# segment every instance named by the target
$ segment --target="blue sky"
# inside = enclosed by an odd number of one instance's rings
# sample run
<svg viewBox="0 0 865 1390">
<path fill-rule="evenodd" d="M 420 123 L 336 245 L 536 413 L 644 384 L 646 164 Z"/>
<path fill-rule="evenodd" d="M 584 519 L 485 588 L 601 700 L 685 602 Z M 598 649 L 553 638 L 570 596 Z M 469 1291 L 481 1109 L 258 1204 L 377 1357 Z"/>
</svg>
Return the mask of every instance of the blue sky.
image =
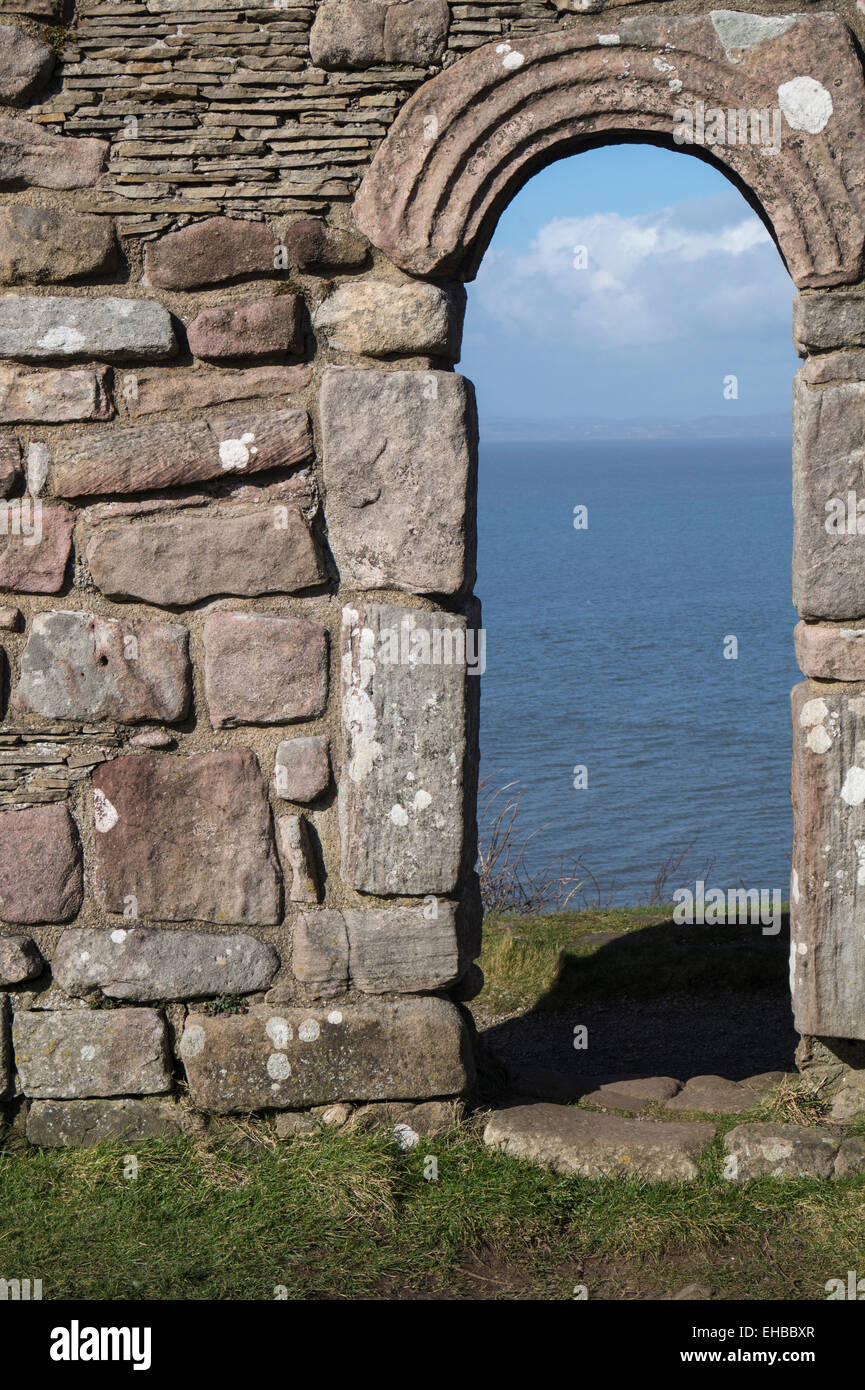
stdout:
<svg viewBox="0 0 865 1390">
<path fill-rule="evenodd" d="M 476 383 L 482 424 L 485 419 L 689 420 L 731 411 L 744 415 L 789 413 L 796 358 L 791 342 L 792 283 L 767 230 L 736 189 L 715 169 L 690 155 L 645 145 L 609 146 L 556 162 L 530 180 L 503 213 L 476 280 L 468 288 L 468 310 L 460 371 Z M 733 374 L 738 380 L 738 399 L 724 399 L 725 380 Z M 578 247 L 585 247 L 585 265 L 577 269 Z"/>
</svg>

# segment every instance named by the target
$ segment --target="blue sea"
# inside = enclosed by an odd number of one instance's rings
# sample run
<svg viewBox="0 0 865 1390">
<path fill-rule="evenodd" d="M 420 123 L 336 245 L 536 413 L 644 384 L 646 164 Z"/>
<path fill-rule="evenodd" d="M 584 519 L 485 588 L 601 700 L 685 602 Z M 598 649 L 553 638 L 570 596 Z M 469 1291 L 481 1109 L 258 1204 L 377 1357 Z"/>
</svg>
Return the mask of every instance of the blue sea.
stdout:
<svg viewBox="0 0 865 1390">
<path fill-rule="evenodd" d="M 600 885 L 603 900 L 621 904 L 648 902 L 659 866 L 688 849 L 665 892 L 702 878 L 712 887 L 780 888 L 788 896 L 791 848 L 789 690 L 801 678 L 793 656 L 791 582 L 791 445 L 784 439 L 481 444 L 478 583 L 487 645 L 481 700 L 481 775 L 490 787 L 514 782 L 522 792 L 520 833 L 536 832 L 527 855 L 527 869 L 539 873 L 579 854 Z M 575 507 L 587 508 L 586 529 L 575 529 Z M 574 787 L 577 767 L 585 767 L 585 788 Z"/>
</svg>

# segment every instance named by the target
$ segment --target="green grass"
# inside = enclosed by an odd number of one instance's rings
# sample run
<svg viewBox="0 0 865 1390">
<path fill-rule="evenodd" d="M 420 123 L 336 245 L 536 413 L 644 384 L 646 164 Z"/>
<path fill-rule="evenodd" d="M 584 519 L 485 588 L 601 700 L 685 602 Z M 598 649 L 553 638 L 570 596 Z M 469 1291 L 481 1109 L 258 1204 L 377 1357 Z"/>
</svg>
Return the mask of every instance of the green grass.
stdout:
<svg viewBox="0 0 865 1390">
<path fill-rule="evenodd" d="M 0 1246 L 4 1276 L 42 1278 L 45 1298 L 239 1300 L 273 1298 L 281 1285 L 292 1299 L 452 1296 L 570 1298 L 575 1282 L 587 1282 L 590 1296 L 619 1296 L 630 1288 L 659 1295 L 691 1282 L 708 1282 L 728 1296 L 750 1299 L 821 1299 L 826 1280 L 865 1266 L 865 1207 L 862 1181 L 727 1184 L 721 1179 L 719 1145 L 707 1157 L 700 1180 L 676 1186 L 560 1177 L 489 1152 L 470 1126 L 402 1152 L 386 1134 L 360 1135 L 338 1130 L 279 1145 L 264 1122 L 234 1126 L 222 1121 L 206 1140 L 150 1141 L 138 1147 L 139 1176 L 124 1178 L 125 1148 L 115 1145 L 84 1151 L 7 1152 L 0 1156 Z M 438 1161 L 437 1181 L 423 1176 L 430 1154 Z"/>
</svg>

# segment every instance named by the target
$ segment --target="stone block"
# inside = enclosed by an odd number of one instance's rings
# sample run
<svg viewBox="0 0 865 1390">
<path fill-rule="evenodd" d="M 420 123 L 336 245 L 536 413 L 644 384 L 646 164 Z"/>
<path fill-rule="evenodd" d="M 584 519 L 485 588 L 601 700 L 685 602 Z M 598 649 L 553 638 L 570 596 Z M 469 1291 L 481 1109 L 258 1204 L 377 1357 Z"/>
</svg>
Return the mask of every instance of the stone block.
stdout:
<svg viewBox="0 0 865 1390">
<path fill-rule="evenodd" d="M 790 976 L 796 1030 L 801 1034 L 832 1038 L 865 1039 L 865 941 L 861 926 L 865 909 L 865 768 L 862 755 L 865 744 L 865 699 L 860 692 L 848 694 L 803 682 L 792 691 L 793 737 L 792 795 L 794 815 L 793 869 L 791 883 L 791 943 Z"/>
<path fill-rule="evenodd" d="M 45 963 L 35 943 L 31 937 L 23 935 L 0 936 L 0 986 L 6 987 L 16 985 L 20 986 L 23 982 L 37 977 L 43 972 Z"/>
<path fill-rule="evenodd" d="M 294 814 L 280 816 L 277 821 L 277 829 L 283 860 L 289 871 L 286 875 L 286 897 L 289 902 L 310 905 L 319 902 L 320 894 L 314 854 L 308 826 L 303 817 Z"/>
<path fill-rule="evenodd" d="M 276 750 L 274 778 L 276 793 L 282 799 L 307 804 L 314 801 L 327 790 L 330 784 L 329 740 L 323 736 L 308 736 L 285 740 L 279 743 Z"/>
<path fill-rule="evenodd" d="M 339 815 L 342 846 L 341 873 L 345 884 L 364 892 L 413 896 L 455 892 L 463 851 L 463 782 L 467 723 L 465 666 L 432 659 L 432 636 L 464 632 L 465 619 L 439 612 L 414 612 L 390 605 L 368 604 L 344 609 L 342 635 L 342 688 L 343 770 L 339 787 Z M 402 659 L 401 629 L 413 639 L 414 660 Z M 421 636 L 430 638 L 424 653 Z"/>
<path fill-rule="evenodd" d="M 157 1010 L 144 1007 L 109 1010 L 80 1010 L 16 1012 L 13 1019 L 13 1044 L 16 1064 L 24 1094 L 31 1099 L 67 1099 L 164 1093 L 172 1089 L 167 1032 L 164 1020 Z"/>
<path fill-rule="evenodd" d="M 324 908 L 317 910 L 305 910 L 299 914 L 293 930 L 292 968 L 295 977 L 313 998 L 328 997 L 342 993 L 347 989 L 349 976 L 349 950 L 345 919 L 341 912 Z"/>
<path fill-rule="evenodd" d="M 50 720 L 139 722 L 145 720 L 175 722 L 186 716 L 190 701 L 190 668 L 188 654 L 188 630 L 182 625 L 135 620 L 121 621 L 79 611 L 38 613 L 34 616 L 21 660 L 20 676 L 11 701 L 15 714 L 34 715 Z"/>
<path fill-rule="evenodd" d="M 80 139 L 54 134 L 43 125 L 8 117 L 0 117 L 0 187 L 35 187 L 53 189 L 73 189 L 91 186 L 97 182 L 103 169 L 109 149 L 109 142 L 90 138 Z"/>
<path fill-rule="evenodd" d="M 833 1176 L 836 1157 L 840 1146 L 840 1137 L 814 1126 L 759 1122 L 738 1125 L 725 1136 L 724 1145 L 727 1155 L 723 1174 L 727 1180 L 743 1182 L 768 1176 L 776 1178 L 814 1177 L 825 1178 Z"/>
<path fill-rule="evenodd" d="M 138 416 L 166 410 L 197 409 L 261 397 L 273 398 L 305 390 L 312 378 L 311 367 L 278 365 L 235 369 L 143 369 L 122 374 L 118 394 L 128 415 Z"/>
<path fill-rule="evenodd" d="M 460 975 L 460 957 L 456 922 L 457 908 L 453 902 L 435 901 L 427 905 L 414 907 L 391 907 L 382 910 L 345 908 L 344 913 L 349 946 L 350 978 L 354 987 L 367 994 L 409 993 L 442 989 L 454 983 Z"/>
<path fill-rule="evenodd" d="M 43 505 L 40 501 L 27 498 L 5 504 L 6 516 L 0 506 L 0 515 L 8 529 L 3 533 L 0 527 L 0 590 L 28 593 L 57 593 L 63 586 L 72 546 L 72 533 L 76 515 L 64 506 Z"/>
<path fill-rule="evenodd" d="M 460 352 L 465 295 L 462 287 L 443 288 L 423 283 L 358 280 L 343 283 L 324 299 L 312 318 L 314 328 L 324 334 L 330 346 L 340 352 L 377 357 L 393 355 L 427 355 L 457 360 Z"/>
<path fill-rule="evenodd" d="M 0 209 L 0 284 L 36 283 L 49 284 L 107 274 L 115 269 L 119 257 L 113 219 L 101 216 L 61 212 L 55 209 L 14 204 Z"/>
<path fill-rule="evenodd" d="M 327 69 L 360 69 L 380 63 L 384 60 L 384 31 L 387 6 L 377 0 L 325 0 L 317 8 L 310 36 L 310 53 L 315 66 Z"/>
<path fill-rule="evenodd" d="M 308 415 L 302 410 L 284 409 L 270 412 L 250 410 L 224 418 L 118 427 L 107 434 L 59 442 L 55 447 L 54 491 L 58 496 L 73 497 L 144 492 L 175 486 L 187 486 L 214 478 L 255 473 L 264 470 L 293 467 L 311 460 L 313 452 Z"/>
<path fill-rule="evenodd" d="M 175 921 L 195 920 L 251 925 L 274 924 L 280 917 L 280 874 L 273 846 L 266 788 L 255 756 L 248 750 L 236 749 L 181 757 L 158 753 L 121 756 L 101 766 L 94 774 L 95 867 L 101 899 L 107 911 L 122 913 L 132 905 L 139 917 Z"/>
<path fill-rule="evenodd" d="M 71 997 L 83 997 L 98 991 L 111 998 L 143 1002 L 165 999 L 186 999 L 247 994 L 268 988 L 280 963 L 275 948 L 245 933 L 227 934 L 164 930 L 135 926 L 128 929 L 68 929 L 62 934 L 52 958 L 52 976 Z"/>
<path fill-rule="evenodd" d="M 0 436 L 0 497 L 5 498 L 15 491 L 22 478 L 21 455 L 21 448 L 19 440 L 14 436 Z"/>
<path fill-rule="evenodd" d="M 255 613 L 217 612 L 206 617 L 203 627 L 205 694 L 213 728 L 249 724 L 285 723 L 319 716 L 326 709 L 328 684 L 328 656 L 327 631 L 321 624 L 297 618 Z"/>
<path fill-rule="evenodd" d="M 865 624 L 850 627 L 799 622 L 794 631 L 796 658 L 801 670 L 809 678 L 848 682 L 865 681 Z"/>
<path fill-rule="evenodd" d="M 268 594 L 293 593 L 318 585 L 325 576 L 324 563 L 300 508 L 288 504 L 261 507 L 242 514 L 207 509 L 178 515 L 169 520 L 143 521 L 102 527 L 88 542 L 86 556 L 94 583 L 110 599 L 139 599 L 160 606 L 185 606 L 220 595 L 251 597 Z"/>
<path fill-rule="evenodd" d="M 31 1145 L 46 1148 L 81 1148 L 119 1140 L 130 1144 L 157 1137 L 175 1137 L 190 1133 L 195 1127 L 195 1117 L 172 1101 L 125 1097 L 118 1099 L 63 1100 L 37 1100 L 29 1108 L 26 1125 L 26 1137 Z"/>
<path fill-rule="evenodd" d="M 687 1181 L 697 1178 L 699 1158 L 714 1138 L 715 1126 L 701 1122 L 665 1122 L 626 1118 L 590 1112 L 570 1106 L 542 1103 L 511 1108 L 494 1113 L 484 1131 L 484 1144 L 531 1163 L 563 1173 L 591 1177 L 625 1176 L 647 1181 Z"/>
<path fill-rule="evenodd" d="M 283 240 L 290 265 L 301 271 L 310 272 L 357 269 L 363 266 L 369 258 L 369 244 L 355 232 L 331 226 L 321 218 L 308 217 L 297 219 L 287 228 Z"/>
<path fill-rule="evenodd" d="M 384 50 L 386 63 L 427 66 L 438 63 L 443 55 L 448 31 L 450 11 L 445 0 L 402 0 L 387 7 L 384 29 Z"/>
<path fill-rule="evenodd" d="M 263 358 L 281 354 L 300 354 L 303 350 L 303 336 L 300 323 L 300 301 L 297 295 L 287 293 L 240 304 L 202 310 L 187 326 L 187 335 L 190 349 L 195 356 L 207 360 L 243 358 Z"/>
<path fill-rule="evenodd" d="M 446 1000 L 428 997 L 347 1005 L 334 1009 L 310 1004 L 302 1008 L 256 1007 L 244 1016 L 189 1014 L 179 1049 L 187 1073 L 192 1099 L 198 1108 L 219 1113 L 243 1112 L 261 1109 L 294 1109 L 340 1101 L 438 1097 L 459 1094 L 471 1084 L 473 1072 L 465 1025 L 459 1011 Z"/>
<path fill-rule="evenodd" d="M 107 420 L 114 414 L 108 382 L 108 369 L 103 367 L 81 369 L 35 370 L 15 365 L 0 365 L 0 423 L 12 422 L 50 424 L 90 420 Z"/>
<path fill-rule="evenodd" d="M 37 297 L 9 294 L 0 297 L 0 357 L 25 360 L 98 358 L 113 361 L 141 358 L 170 358 L 176 354 L 177 348 L 170 315 L 164 307 L 152 301 L 107 296 L 95 298 L 48 296 Z"/>
<path fill-rule="evenodd" d="M 378 370 L 331 370 L 325 373 L 321 394 L 321 418 L 329 541 L 344 584 L 359 588 L 394 587 L 408 592 L 453 594 L 473 581 L 475 572 L 475 525 L 473 501 L 476 475 L 476 416 L 473 388 L 464 378 L 443 372 L 389 372 Z"/>
<path fill-rule="evenodd" d="M 83 894 L 81 853 L 77 830 L 65 804 L 47 804 L 14 810 L 0 811 L 0 921 L 27 924 L 68 921 L 75 916 L 81 905 Z"/>
<path fill-rule="evenodd" d="M 55 66 L 55 55 L 50 46 L 19 27 L 0 23 L 0 104 L 11 106 L 24 106 L 45 86 Z"/>
<path fill-rule="evenodd" d="M 11 1097 L 14 1087 L 14 1066 L 11 1037 L 11 1014 L 8 998 L 5 994 L 0 993 L 0 1101 L 7 1098 Z"/>
<path fill-rule="evenodd" d="M 276 243 L 275 235 L 265 223 L 225 217 L 211 217 L 191 224 L 176 232 L 170 233 L 149 244 L 145 250 L 145 285 L 174 290 L 188 290 L 226 282 L 236 278 L 273 274 Z"/>
<path fill-rule="evenodd" d="M 865 617 L 865 546 L 861 543 L 865 527 L 865 381 L 811 389 L 797 375 L 794 392 L 793 506 L 794 510 L 793 599 L 803 619 L 847 620 Z"/>
<path fill-rule="evenodd" d="M 842 289 L 827 293 L 816 291 L 798 294 L 794 301 L 794 340 L 800 355 L 812 351 L 822 352 L 839 348 L 865 347 L 865 292 Z"/>
</svg>

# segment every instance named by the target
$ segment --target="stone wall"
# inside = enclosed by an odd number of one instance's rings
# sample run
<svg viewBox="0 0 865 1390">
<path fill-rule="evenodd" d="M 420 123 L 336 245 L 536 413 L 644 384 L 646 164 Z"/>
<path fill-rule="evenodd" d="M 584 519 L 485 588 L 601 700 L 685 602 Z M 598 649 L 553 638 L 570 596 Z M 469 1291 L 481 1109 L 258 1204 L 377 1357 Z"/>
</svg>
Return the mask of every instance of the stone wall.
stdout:
<svg viewBox="0 0 865 1390">
<path fill-rule="evenodd" d="M 468 277 L 503 201 L 544 160 L 615 133 L 669 134 L 668 110 L 646 117 L 643 65 L 672 50 L 663 24 L 688 24 L 727 82 L 755 80 L 766 30 L 718 53 L 707 13 L 671 0 L 627 9 L 589 0 L 577 16 L 562 1 L 328 0 L 313 4 L 178 0 L 0 0 L 0 575 L 4 686 L 0 778 L 0 1095 L 40 1144 L 177 1126 L 189 1108 L 219 1113 L 456 1096 L 472 1086 L 470 999 L 479 987 L 480 905 L 474 866 L 479 684 L 465 657 L 481 619 L 473 588 L 477 428 L 472 386 L 456 373 Z M 813 541 L 811 479 L 836 460 L 839 488 L 865 447 L 865 313 L 862 296 L 862 92 L 848 30 L 809 5 L 854 149 L 849 156 L 800 136 L 778 183 L 730 158 L 730 173 L 756 187 L 800 286 L 797 533 L 802 670 L 833 692 L 820 721 L 809 698 L 800 717 L 813 754 L 819 727 L 839 758 L 854 755 L 865 667 L 843 624 L 865 617 L 858 560 L 837 580 L 837 557 Z M 796 1003 L 809 1033 L 865 1039 L 858 902 L 839 898 L 826 919 L 800 908 L 795 951 L 814 933 L 827 959 Z M 585 100 L 585 126 L 536 144 L 526 97 L 492 120 L 485 146 L 463 118 L 497 96 L 502 80 L 559 56 L 590 69 L 560 67 L 559 101 Z M 809 903 L 823 902 L 809 855 L 825 832 L 858 856 L 858 812 L 839 829 L 828 805 L 843 769 L 832 760 L 823 801 L 800 763 L 799 881 Z M 434 144 L 443 177 L 415 195 L 426 141 Z M 835 7 L 865 37 L 862 5 Z"/>
</svg>

